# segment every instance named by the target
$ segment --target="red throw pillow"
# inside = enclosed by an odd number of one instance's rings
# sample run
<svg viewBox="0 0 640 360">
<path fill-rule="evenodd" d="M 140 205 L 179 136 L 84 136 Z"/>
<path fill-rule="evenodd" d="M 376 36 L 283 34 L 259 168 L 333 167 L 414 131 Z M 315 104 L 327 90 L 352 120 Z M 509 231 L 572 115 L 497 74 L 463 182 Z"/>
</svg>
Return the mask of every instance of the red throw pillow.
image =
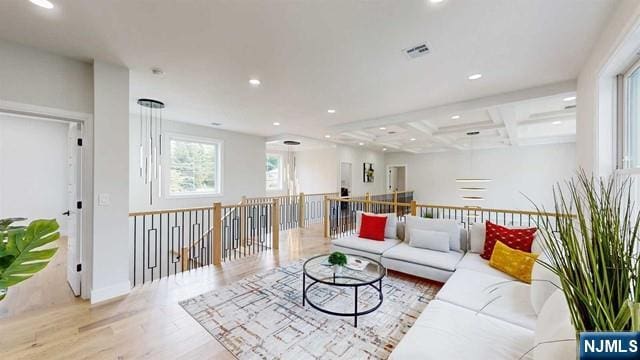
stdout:
<svg viewBox="0 0 640 360">
<path fill-rule="evenodd" d="M 384 241 L 384 237 L 387 218 L 386 216 L 374 216 L 362 214 L 360 233 L 359 237 L 373 240 Z"/>
<path fill-rule="evenodd" d="M 531 248 L 537 229 L 535 228 L 527 228 L 517 229 L 504 227 L 487 221 L 486 224 L 486 234 L 483 253 L 480 255 L 483 259 L 490 260 L 496 242 L 499 241 L 503 243 L 511 248 L 531 253 Z"/>
</svg>

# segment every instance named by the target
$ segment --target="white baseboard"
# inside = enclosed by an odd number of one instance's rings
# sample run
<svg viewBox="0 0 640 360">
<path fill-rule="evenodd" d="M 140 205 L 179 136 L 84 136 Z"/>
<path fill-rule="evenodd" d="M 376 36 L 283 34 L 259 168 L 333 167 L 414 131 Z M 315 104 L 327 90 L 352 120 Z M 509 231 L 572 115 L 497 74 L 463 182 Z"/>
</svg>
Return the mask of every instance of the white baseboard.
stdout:
<svg viewBox="0 0 640 360">
<path fill-rule="evenodd" d="M 126 281 L 110 286 L 97 289 L 92 289 L 91 294 L 91 304 L 95 304 L 101 302 L 125 295 L 129 293 L 131 289 L 131 285 L 130 281 Z"/>
</svg>

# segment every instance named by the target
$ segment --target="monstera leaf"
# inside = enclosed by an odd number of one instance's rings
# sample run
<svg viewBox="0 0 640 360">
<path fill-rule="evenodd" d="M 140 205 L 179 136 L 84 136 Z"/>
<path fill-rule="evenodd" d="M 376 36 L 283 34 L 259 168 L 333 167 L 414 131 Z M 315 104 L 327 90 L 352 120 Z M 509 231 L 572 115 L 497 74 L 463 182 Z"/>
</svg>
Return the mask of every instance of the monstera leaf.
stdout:
<svg viewBox="0 0 640 360">
<path fill-rule="evenodd" d="M 32 222 L 26 227 L 9 227 L 7 223 L 5 233 L 0 243 L 0 300 L 4 299 L 9 287 L 17 284 L 31 277 L 36 273 L 46 267 L 56 252 L 58 248 L 50 248 L 42 249 L 43 246 L 57 240 L 60 236 L 58 231 L 59 226 L 56 220 L 36 220 Z"/>
</svg>

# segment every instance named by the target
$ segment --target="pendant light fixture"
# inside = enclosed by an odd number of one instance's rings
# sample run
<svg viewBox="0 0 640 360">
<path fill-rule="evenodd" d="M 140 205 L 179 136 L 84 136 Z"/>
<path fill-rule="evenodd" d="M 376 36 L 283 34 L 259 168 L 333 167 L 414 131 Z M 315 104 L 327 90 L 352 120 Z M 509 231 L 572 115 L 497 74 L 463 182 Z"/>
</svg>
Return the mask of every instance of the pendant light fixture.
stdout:
<svg viewBox="0 0 640 360">
<path fill-rule="evenodd" d="M 479 131 L 470 131 L 465 134 L 470 137 L 470 156 L 469 160 L 470 164 L 469 169 L 469 173 L 473 175 L 473 157 L 474 153 L 473 142 L 473 136 L 479 135 Z M 493 180 L 488 178 L 470 177 L 465 178 L 457 178 L 456 181 L 458 183 L 485 183 L 490 182 Z M 464 186 L 457 189 L 464 192 L 484 192 L 488 190 L 487 188 L 479 186 Z M 468 195 L 463 193 L 461 196 L 462 199 L 470 201 L 483 201 L 484 197 L 476 195 Z"/>
<path fill-rule="evenodd" d="M 158 188 L 157 192 L 160 197 L 162 188 L 161 179 L 161 160 L 163 151 L 162 146 L 163 141 L 162 136 L 163 123 L 162 116 L 162 111 L 166 105 L 162 102 L 152 99 L 140 98 L 137 102 L 140 107 L 139 112 L 140 118 L 139 158 L 140 156 L 139 171 L 139 175 L 144 181 L 145 185 L 148 185 L 149 191 L 149 204 L 153 206 L 154 190 L 154 184 L 157 184 Z"/>
<path fill-rule="evenodd" d="M 287 147 L 287 152 L 286 171 L 285 176 L 287 183 L 287 195 L 296 195 L 298 192 L 298 187 L 296 169 L 296 160 L 294 150 L 293 152 L 292 147 L 299 146 L 301 142 L 294 140 L 286 140 L 283 142 Z"/>
</svg>

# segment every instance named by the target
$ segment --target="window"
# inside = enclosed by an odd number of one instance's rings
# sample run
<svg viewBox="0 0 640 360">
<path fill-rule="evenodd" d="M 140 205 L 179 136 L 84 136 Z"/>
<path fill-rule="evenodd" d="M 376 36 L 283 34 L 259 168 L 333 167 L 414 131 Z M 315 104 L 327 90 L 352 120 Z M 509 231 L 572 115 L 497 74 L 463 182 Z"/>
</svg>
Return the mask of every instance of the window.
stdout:
<svg viewBox="0 0 640 360">
<path fill-rule="evenodd" d="M 282 156 L 275 154 L 266 154 L 266 190 L 282 190 Z"/>
<path fill-rule="evenodd" d="M 618 87 L 619 95 L 618 99 L 619 103 L 618 110 L 621 117 L 621 131 L 619 134 L 619 140 L 621 143 L 619 168 L 626 169 L 635 169 L 640 168 L 640 62 L 636 62 L 623 74 L 618 77 Z"/>
<path fill-rule="evenodd" d="M 221 142 L 213 140 L 182 137 L 175 137 L 170 138 L 169 175 L 168 183 L 169 185 L 169 195 L 179 196 L 190 195 L 217 195 L 221 193 Z"/>
</svg>

